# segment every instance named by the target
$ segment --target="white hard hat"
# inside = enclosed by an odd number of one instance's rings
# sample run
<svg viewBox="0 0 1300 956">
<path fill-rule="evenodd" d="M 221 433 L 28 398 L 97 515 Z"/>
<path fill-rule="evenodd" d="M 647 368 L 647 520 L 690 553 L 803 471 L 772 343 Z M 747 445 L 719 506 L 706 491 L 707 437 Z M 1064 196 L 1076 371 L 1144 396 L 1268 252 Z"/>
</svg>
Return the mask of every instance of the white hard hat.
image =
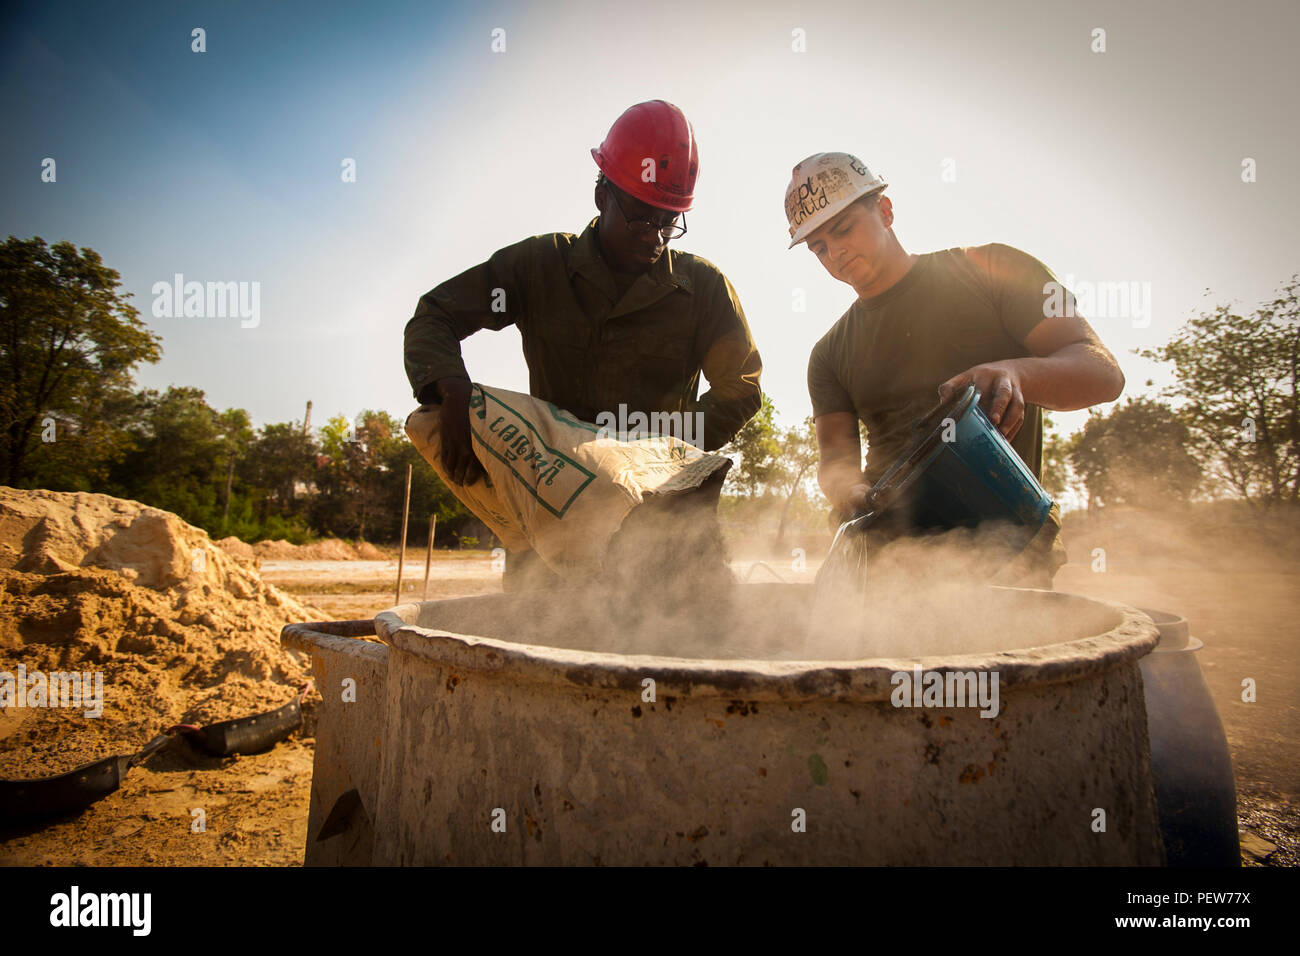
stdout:
<svg viewBox="0 0 1300 956">
<path fill-rule="evenodd" d="M 883 179 L 872 174 L 865 164 L 851 154 L 840 152 L 825 152 L 811 155 L 793 167 L 791 181 L 785 193 L 785 207 L 791 238 L 790 248 L 804 241 L 810 233 L 841 212 L 857 199 L 884 189 L 888 185 Z"/>
</svg>

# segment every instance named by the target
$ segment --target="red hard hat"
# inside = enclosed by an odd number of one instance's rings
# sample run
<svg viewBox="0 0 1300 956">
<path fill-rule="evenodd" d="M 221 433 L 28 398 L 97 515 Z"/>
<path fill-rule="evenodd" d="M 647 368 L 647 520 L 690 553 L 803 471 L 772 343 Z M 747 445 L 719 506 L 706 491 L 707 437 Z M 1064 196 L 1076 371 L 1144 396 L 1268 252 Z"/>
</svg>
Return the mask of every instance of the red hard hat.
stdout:
<svg viewBox="0 0 1300 956">
<path fill-rule="evenodd" d="M 698 170 L 698 151 L 691 124 L 679 108 L 662 100 L 653 100 L 630 107 L 615 121 L 601 145 L 590 152 L 605 176 L 624 192 L 652 206 L 678 212 L 691 209 Z"/>
</svg>

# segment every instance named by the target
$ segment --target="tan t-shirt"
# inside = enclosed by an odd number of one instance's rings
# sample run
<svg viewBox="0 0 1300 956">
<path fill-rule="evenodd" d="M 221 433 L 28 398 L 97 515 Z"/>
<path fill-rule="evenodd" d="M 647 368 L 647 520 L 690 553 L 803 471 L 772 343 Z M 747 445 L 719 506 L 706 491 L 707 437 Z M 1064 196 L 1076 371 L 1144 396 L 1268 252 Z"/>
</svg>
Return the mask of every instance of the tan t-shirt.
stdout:
<svg viewBox="0 0 1300 956">
<path fill-rule="evenodd" d="M 952 249 L 921 255 L 900 281 L 877 297 L 857 300 L 812 350 L 808 368 L 808 383 L 814 417 L 833 412 L 854 412 L 865 425 L 868 439 L 866 479 L 875 483 L 909 443 L 911 423 L 937 404 L 939 384 L 980 363 L 1031 356 L 1023 341 L 1044 316 L 1044 285 L 1057 277 L 1034 257 L 1001 243 L 982 246 Z M 1035 475 L 1041 478 L 1042 418 L 1040 406 L 1026 404 L 1024 423 L 1011 444 Z M 1050 519 L 1059 523 L 1057 508 Z"/>
</svg>

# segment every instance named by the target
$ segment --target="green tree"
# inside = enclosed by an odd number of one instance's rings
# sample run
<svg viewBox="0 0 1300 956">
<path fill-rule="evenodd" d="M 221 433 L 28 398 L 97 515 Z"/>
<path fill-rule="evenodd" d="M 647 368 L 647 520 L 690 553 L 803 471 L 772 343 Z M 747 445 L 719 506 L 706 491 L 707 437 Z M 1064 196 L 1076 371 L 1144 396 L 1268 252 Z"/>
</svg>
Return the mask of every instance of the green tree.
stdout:
<svg viewBox="0 0 1300 956">
<path fill-rule="evenodd" d="M 316 467 L 316 457 L 320 449 L 314 437 L 299 423 L 276 423 L 263 426 L 249 448 L 242 472 L 258 502 L 260 520 L 264 522 L 272 515 L 288 518 L 297 511 L 299 486 L 311 487 L 314 482 Z"/>
<path fill-rule="evenodd" d="M 1201 468 L 1190 450 L 1192 443 L 1189 428 L 1175 411 L 1163 403 L 1145 398 L 1129 399 L 1123 406 L 1115 406 L 1108 415 L 1092 414 L 1080 434 L 1069 460 L 1086 486 L 1090 508 L 1116 504 L 1128 504 L 1157 509 L 1186 504 L 1201 482 Z"/>
<path fill-rule="evenodd" d="M 0 482 L 11 485 L 29 484 L 35 472 L 44 469 L 65 485 L 82 485 L 103 477 L 94 464 L 120 456 L 123 436 L 114 433 L 114 423 L 99 416 L 129 408 L 133 369 L 141 362 L 157 362 L 161 355 L 159 339 L 140 321 L 137 311 L 126 301 L 131 295 L 119 291 L 119 273 L 105 266 L 97 252 L 62 241 L 50 246 L 40 237 L 23 241 L 12 236 L 0 247 L 0 463 Z M 48 448 L 52 430 L 55 444 L 68 442 L 56 451 Z M 79 459 L 90 467 L 75 467 Z"/>
<path fill-rule="evenodd" d="M 18 482 L 22 487 L 69 491 L 97 492 L 109 487 L 113 468 L 132 447 L 131 436 L 127 429 L 140 408 L 139 397 L 126 388 L 110 388 L 87 391 L 76 414 L 61 412 L 50 415 L 40 429 L 42 440 L 36 443 L 24 462 L 25 476 Z"/>
<path fill-rule="evenodd" d="M 819 456 L 818 446 L 813 418 L 809 416 L 797 427 L 787 429 L 782 437 L 779 453 L 771 472 L 770 479 L 785 497 L 778 528 L 776 545 L 780 548 L 784 547 L 787 525 L 793 504 L 807 490 L 810 483 L 814 484 Z"/>
<path fill-rule="evenodd" d="M 1071 486 L 1073 477 L 1070 466 L 1070 457 L 1078 444 L 1080 432 L 1064 436 L 1057 434 L 1049 411 L 1043 410 L 1042 484 L 1045 490 L 1054 496 L 1064 494 Z"/>
<path fill-rule="evenodd" d="M 769 397 L 764 393 L 762 405 L 758 413 L 744 425 L 730 443 L 720 450 L 721 455 L 740 455 L 740 463 L 732 468 L 728 476 L 728 483 L 746 496 L 753 497 L 760 493 L 776 471 L 781 450 L 781 441 L 774 419 L 776 411 Z"/>
<path fill-rule="evenodd" d="M 384 501 L 390 464 L 400 445 L 406 441 L 401 423 L 385 412 L 365 409 L 353 423 L 342 416 L 332 417 L 321 430 L 321 447 L 329 462 L 321 472 L 321 492 L 313 510 L 318 527 L 327 527 L 332 534 L 354 536 L 363 540 L 373 533 L 372 520 L 378 517 L 382 535 L 388 536 L 392 520 L 385 517 Z M 400 479 L 404 489 L 404 468 Z"/>
<path fill-rule="evenodd" d="M 412 466 L 412 480 L 408 545 L 422 546 L 427 540 L 429 515 L 436 515 L 436 537 L 446 545 L 459 538 L 459 533 L 477 520 L 452 493 L 409 441 L 403 440 L 390 446 L 385 464 L 381 505 L 388 540 L 399 540 L 406 469 L 407 465 Z"/>
<path fill-rule="evenodd" d="M 243 459 L 254 437 L 247 412 L 240 408 L 219 412 L 208 405 L 203 390 L 190 387 L 170 387 L 164 392 L 145 390 L 138 394 L 136 415 L 127 429 L 131 445 L 120 463 L 113 469 L 110 482 L 114 492 L 175 513 L 187 521 L 217 535 L 225 533 L 226 491 L 231 485 L 231 462 Z"/>
<path fill-rule="evenodd" d="M 422 544 L 426 539 L 429 515 L 437 515 L 437 537 L 445 543 L 477 519 L 459 502 L 406 437 L 402 423 L 385 412 L 366 410 L 358 416 L 356 425 L 340 415 L 330 419 L 321 430 L 321 450 L 328 464 L 317 472 L 320 493 L 312 504 L 313 525 L 331 534 L 394 542 L 400 539 L 407 465 L 413 466 L 408 543 Z"/>
<path fill-rule="evenodd" d="M 1190 319 L 1166 345 L 1139 353 L 1146 357 L 1173 363 L 1176 384 L 1166 393 L 1180 400 L 1179 412 L 1193 436 L 1193 451 L 1209 475 L 1252 504 L 1270 505 L 1300 500 L 1300 396 L 1297 392 L 1297 372 L 1300 362 L 1300 275 L 1293 276 L 1275 298 L 1244 317 L 1224 305 Z"/>
</svg>

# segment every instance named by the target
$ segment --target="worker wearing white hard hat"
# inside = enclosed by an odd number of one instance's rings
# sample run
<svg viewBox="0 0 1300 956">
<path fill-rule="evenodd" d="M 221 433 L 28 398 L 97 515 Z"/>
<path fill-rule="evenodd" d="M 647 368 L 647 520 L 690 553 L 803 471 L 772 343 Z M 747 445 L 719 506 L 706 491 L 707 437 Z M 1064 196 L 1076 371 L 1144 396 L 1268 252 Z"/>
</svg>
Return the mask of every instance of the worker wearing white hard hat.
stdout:
<svg viewBox="0 0 1300 956">
<path fill-rule="evenodd" d="M 884 179 L 874 174 L 860 160 L 848 153 L 819 153 L 809 157 L 794 167 L 791 183 L 787 190 L 785 202 L 791 237 L 790 248 L 805 241 L 809 233 L 841 212 L 856 200 L 881 192 L 888 186 Z"/>
<path fill-rule="evenodd" d="M 816 153 L 794 166 L 784 199 L 792 247 L 804 242 L 831 276 L 852 286 L 859 297 L 813 348 L 808 365 L 808 382 L 819 447 L 819 484 L 841 517 L 863 508 L 868 490 L 909 442 L 911 424 L 942 399 L 973 383 L 990 418 L 1034 474 L 1042 476 L 1042 409 L 1073 410 L 1117 399 L 1125 381 L 1117 363 L 1085 320 L 1073 308 L 1051 309 L 1056 278 L 1040 261 L 1017 249 L 998 243 L 909 255 L 895 233 L 895 212 L 884 181 L 852 153 Z M 1031 583 L 1046 587 L 1065 556 L 1059 541 L 1059 508 L 1053 507 L 1040 568 L 1044 576 Z M 858 422 L 865 424 L 868 441 L 866 468 L 862 467 Z"/>
</svg>

